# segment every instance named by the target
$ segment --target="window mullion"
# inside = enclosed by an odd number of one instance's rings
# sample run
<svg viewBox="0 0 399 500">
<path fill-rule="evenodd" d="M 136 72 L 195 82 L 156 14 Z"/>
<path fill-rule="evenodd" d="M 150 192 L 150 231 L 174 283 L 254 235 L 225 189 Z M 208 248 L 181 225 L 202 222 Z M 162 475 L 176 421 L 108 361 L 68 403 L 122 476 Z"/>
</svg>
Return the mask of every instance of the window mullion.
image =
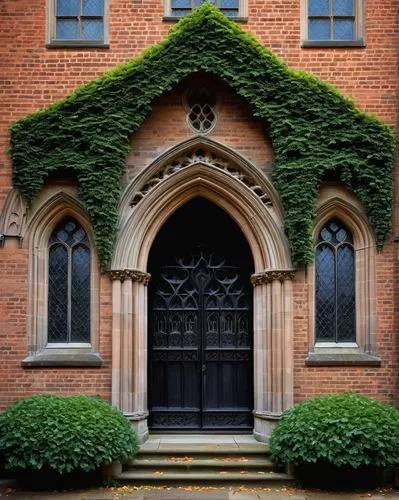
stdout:
<svg viewBox="0 0 399 500">
<path fill-rule="evenodd" d="M 68 305 L 67 310 L 67 342 L 70 343 L 71 341 L 71 327 L 72 305 L 72 251 L 73 251 L 72 247 L 68 246 L 68 294 L 67 301 Z"/>
<path fill-rule="evenodd" d="M 333 6 L 333 1 L 335 0 L 329 0 L 329 7 L 330 25 L 330 40 L 333 40 L 334 38 L 334 25 Z"/>
<path fill-rule="evenodd" d="M 83 39 L 83 28 L 82 24 L 83 10 L 83 0 L 80 0 L 80 8 L 78 20 L 79 32 L 79 38 L 82 39 Z"/>
<path fill-rule="evenodd" d="M 334 334 L 335 342 L 338 342 L 338 288 L 338 276 L 337 255 L 337 247 L 334 247 L 334 280 L 335 302 L 335 317 Z"/>
</svg>

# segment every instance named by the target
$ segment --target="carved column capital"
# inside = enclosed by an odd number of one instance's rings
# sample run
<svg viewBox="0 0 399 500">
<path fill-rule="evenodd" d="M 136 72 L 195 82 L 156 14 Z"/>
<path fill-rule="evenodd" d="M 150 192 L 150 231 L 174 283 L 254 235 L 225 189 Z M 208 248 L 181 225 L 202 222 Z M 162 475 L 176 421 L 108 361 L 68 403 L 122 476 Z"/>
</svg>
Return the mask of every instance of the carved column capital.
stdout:
<svg viewBox="0 0 399 500">
<path fill-rule="evenodd" d="M 132 280 L 132 281 L 141 283 L 146 286 L 149 283 L 151 276 L 149 273 L 136 269 L 125 269 L 123 270 L 109 270 L 108 274 L 111 280 L 119 280 L 122 282 L 128 279 Z"/>
<path fill-rule="evenodd" d="M 295 272 L 294 270 L 270 270 L 259 273 L 256 273 L 251 276 L 251 282 L 253 286 L 257 286 L 269 283 L 275 280 L 284 281 L 293 279 Z"/>
</svg>

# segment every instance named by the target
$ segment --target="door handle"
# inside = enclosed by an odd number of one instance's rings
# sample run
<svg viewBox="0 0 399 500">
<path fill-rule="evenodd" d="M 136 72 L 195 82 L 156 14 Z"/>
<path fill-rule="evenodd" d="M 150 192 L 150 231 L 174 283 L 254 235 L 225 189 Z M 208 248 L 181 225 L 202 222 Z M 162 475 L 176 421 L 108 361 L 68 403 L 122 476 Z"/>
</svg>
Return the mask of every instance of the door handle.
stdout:
<svg viewBox="0 0 399 500">
<path fill-rule="evenodd" d="M 204 363 L 202 366 L 202 372 L 205 372 L 206 370 L 206 366 Z"/>
</svg>

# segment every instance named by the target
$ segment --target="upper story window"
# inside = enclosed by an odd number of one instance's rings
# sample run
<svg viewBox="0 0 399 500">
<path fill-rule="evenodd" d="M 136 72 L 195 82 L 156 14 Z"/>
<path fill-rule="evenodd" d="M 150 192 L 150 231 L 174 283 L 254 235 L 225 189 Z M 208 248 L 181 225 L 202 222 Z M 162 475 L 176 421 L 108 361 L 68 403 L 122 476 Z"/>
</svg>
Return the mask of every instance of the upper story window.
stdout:
<svg viewBox="0 0 399 500">
<path fill-rule="evenodd" d="M 189 14 L 194 9 L 207 1 L 209 1 L 213 4 L 225 15 L 232 18 L 241 18 L 246 17 L 245 4 L 245 0 L 170 0 L 166 0 L 165 7 L 165 17 L 179 18 Z"/>
<path fill-rule="evenodd" d="M 302 0 L 305 13 L 302 32 L 303 46 L 363 46 L 363 0 Z"/>
<path fill-rule="evenodd" d="M 104 46 L 107 42 L 107 18 L 106 14 L 107 0 L 50 0 L 49 11 L 49 26 L 48 41 L 50 46 Z"/>
</svg>

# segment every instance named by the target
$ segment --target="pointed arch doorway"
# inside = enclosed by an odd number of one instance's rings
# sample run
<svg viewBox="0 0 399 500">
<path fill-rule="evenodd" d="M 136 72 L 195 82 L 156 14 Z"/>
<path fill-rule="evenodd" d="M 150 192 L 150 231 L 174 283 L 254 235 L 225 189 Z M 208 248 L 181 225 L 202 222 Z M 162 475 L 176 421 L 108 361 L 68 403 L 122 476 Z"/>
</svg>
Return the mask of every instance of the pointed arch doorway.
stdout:
<svg viewBox="0 0 399 500">
<path fill-rule="evenodd" d="M 290 259 L 289 246 L 282 229 L 283 213 L 276 193 L 268 178 L 236 152 L 208 138 L 193 137 L 169 150 L 145 169 L 127 186 L 120 203 L 120 226 L 111 268 L 109 275 L 112 280 L 112 401 L 133 424 L 139 442 L 144 442 L 148 436 L 150 400 L 153 388 L 148 379 L 149 369 L 149 289 L 154 281 L 150 273 L 150 254 L 153 244 L 167 222 L 194 198 L 201 197 L 218 207 L 234 222 L 245 237 L 253 260 L 254 272 L 250 278 L 252 287 L 253 313 L 251 319 L 253 326 L 253 368 L 250 382 L 253 386 L 253 433 L 257 440 L 268 441 L 275 421 L 293 403 L 292 286 L 293 272 Z M 175 240 L 181 241 L 187 227 L 197 227 L 191 211 L 188 223 L 180 226 Z M 170 245 L 179 248 L 177 242 L 166 242 L 161 251 L 165 253 Z M 222 240 L 222 223 L 213 239 Z"/>
<path fill-rule="evenodd" d="M 253 430 L 253 364 L 252 287 L 250 280 L 254 267 L 251 251 L 245 237 L 234 221 L 220 208 L 204 198 L 196 197 L 187 202 L 170 217 L 159 231 L 150 251 L 148 269 L 152 277 L 149 287 L 149 349 L 148 370 L 149 392 L 149 427 L 153 429 L 174 430 Z"/>
</svg>

